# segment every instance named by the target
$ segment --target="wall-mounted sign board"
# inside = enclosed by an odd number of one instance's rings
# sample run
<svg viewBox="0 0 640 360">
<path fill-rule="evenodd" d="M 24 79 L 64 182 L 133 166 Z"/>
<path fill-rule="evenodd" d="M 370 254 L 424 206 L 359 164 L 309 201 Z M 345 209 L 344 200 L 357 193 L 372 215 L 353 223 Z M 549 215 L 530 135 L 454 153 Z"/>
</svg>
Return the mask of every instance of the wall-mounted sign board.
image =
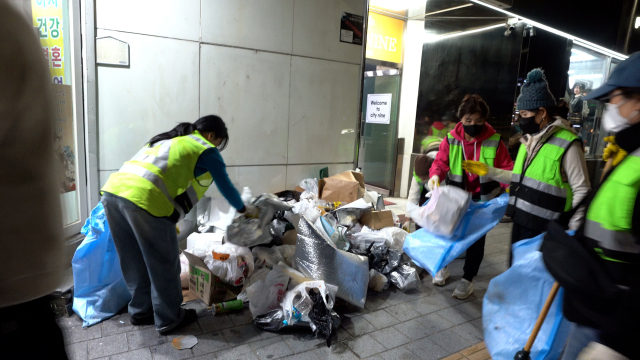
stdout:
<svg viewBox="0 0 640 360">
<path fill-rule="evenodd" d="M 368 20 L 368 24 L 366 50 L 366 58 L 397 63 L 402 63 L 403 45 L 403 38 L 405 22 L 401 20 L 370 12 Z"/>
<path fill-rule="evenodd" d="M 99 64 L 121 66 L 129 66 L 129 44 L 123 41 L 110 37 L 102 37 L 96 39 L 96 63 Z"/>
<path fill-rule="evenodd" d="M 342 12 L 340 26 L 340 42 L 342 42 L 359 45 L 363 45 L 363 24 L 364 18 L 363 16 Z"/>
<path fill-rule="evenodd" d="M 392 94 L 368 94 L 367 101 L 366 122 L 369 123 L 386 124 L 390 124 L 391 110 L 391 106 Z"/>
</svg>

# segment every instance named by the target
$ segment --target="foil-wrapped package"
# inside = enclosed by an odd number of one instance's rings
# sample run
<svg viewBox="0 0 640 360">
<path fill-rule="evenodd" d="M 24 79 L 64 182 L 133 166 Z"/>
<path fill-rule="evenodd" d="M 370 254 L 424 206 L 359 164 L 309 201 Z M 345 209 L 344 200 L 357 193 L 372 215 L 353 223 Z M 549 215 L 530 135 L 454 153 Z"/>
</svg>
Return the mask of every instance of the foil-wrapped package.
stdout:
<svg viewBox="0 0 640 360">
<path fill-rule="evenodd" d="M 391 283 L 395 285 L 398 289 L 404 292 L 408 290 L 415 289 L 419 288 L 420 284 L 420 279 L 416 269 L 406 264 L 403 264 L 390 273 L 389 276 Z"/>
<path fill-rule="evenodd" d="M 356 306 L 364 308 L 366 298 L 369 275 L 368 258 L 337 249 L 331 240 L 327 239 L 303 216 L 299 222 L 296 249 L 296 261 L 298 268 L 306 277 L 318 280 L 323 280 L 328 284 L 339 286 L 336 296 Z"/>
<path fill-rule="evenodd" d="M 250 247 L 271 242 L 273 238 L 270 232 L 270 226 L 277 211 L 286 211 L 291 210 L 292 206 L 281 201 L 274 194 L 262 194 L 252 203 L 260 209 L 260 214 L 258 219 L 250 219 L 243 216 L 238 217 L 233 220 L 232 224 L 227 227 L 227 241 L 237 245 Z"/>
</svg>

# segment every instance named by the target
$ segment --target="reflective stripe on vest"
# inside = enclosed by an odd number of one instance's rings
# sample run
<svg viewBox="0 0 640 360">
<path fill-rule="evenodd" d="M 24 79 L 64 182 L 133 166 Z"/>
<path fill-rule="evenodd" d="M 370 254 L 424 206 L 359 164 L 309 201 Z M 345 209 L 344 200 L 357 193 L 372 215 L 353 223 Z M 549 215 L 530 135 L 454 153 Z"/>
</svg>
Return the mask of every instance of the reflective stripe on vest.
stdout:
<svg viewBox="0 0 640 360">
<path fill-rule="evenodd" d="M 515 162 L 511 180 L 511 188 L 510 199 L 507 214 L 520 224 L 529 228 L 545 228 L 548 221 L 556 219 L 563 213 L 572 209 L 573 194 L 570 185 L 562 179 L 561 170 L 563 156 L 572 143 L 578 139 L 574 133 L 568 130 L 562 129 L 551 135 L 534 156 L 525 170 L 524 168 L 527 157 L 526 145 L 521 145 Z"/>
<path fill-rule="evenodd" d="M 464 172 L 462 168 L 462 161 L 465 157 L 463 151 L 464 151 L 462 142 L 449 133 L 447 137 L 450 147 L 449 159 L 450 171 L 448 174 L 449 181 L 451 185 L 461 188 L 466 190 L 464 186 Z M 494 162 L 500 141 L 500 135 L 496 133 L 483 141 L 480 150 L 479 161 L 490 166 L 494 166 Z M 500 187 L 499 183 L 486 176 L 479 176 L 480 186 L 480 201 L 488 201 L 497 196 L 500 191 Z"/>
<path fill-rule="evenodd" d="M 146 146 L 142 149 L 129 161 L 124 164 L 118 173 L 112 174 L 102 190 L 127 199 L 146 210 L 152 215 L 159 217 L 168 217 L 177 221 L 183 218 L 195 205 L 204 194 L 209 185 L 202 185 L 200 180 L 212 178 L 211 174 L 205 173 L 194 180 L 194 173 L 198 158 L 206 150 L 214 147 L 196 131 L 193 134 L 159 142 L 152 147 Z"/>
<path fill-rule="evenodd" d="M 623 160 L 613 171 L 597 192 L 587 211 L 584 229 L 584 235 L 596 243 L 595 252 L 604 260 L 616 262 L 625 262 L 636 255 L 640 255 L 640 246 L 636 237 L 632 234 L 633 223 L 632 223 L 635 201 L 640 190 L 640 148 Z M 640 256 L 635 259 L 640 261 Z"/>
</svg>

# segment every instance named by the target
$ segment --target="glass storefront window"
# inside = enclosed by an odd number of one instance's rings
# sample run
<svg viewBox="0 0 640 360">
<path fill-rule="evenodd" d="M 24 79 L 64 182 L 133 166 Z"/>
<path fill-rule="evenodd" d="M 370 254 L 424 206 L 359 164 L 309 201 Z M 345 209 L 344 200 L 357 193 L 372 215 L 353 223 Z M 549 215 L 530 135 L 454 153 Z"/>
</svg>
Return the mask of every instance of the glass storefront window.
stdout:
<svg viewBox="0 0 640 360">
<path fill-rule="evenodd" d="M 43 57 L 49 67 L 54 101 L 54 114 L 53 135 L 56 164 L 59 168 L 59 177 L 57 181 L 62 209 L 63 225 L 67 227 L 73 224 L 77 224 L 81 220 L 79 188 L 77 188 L 78 140 L 77 110 L 76 91 L 82 91 L 75 86 L 76 76 L 74 70 L 72 34 L 70 24 L 71 20 L 68 0 L 31 0 L 31 17 L 41 43 Z"/>
<path fill-rule="evenodd" d="M 582 47 L 574 45 L 571 51 L 568 86 L 569 86 L 567 99 L 569 103 L 570 110 L 568 118 L 575 130 L 582 140 L 586 157 L 593 157 L 602 153 L 598 145 L 599 129 L 597 121 L 602 111 L 602 106 L 598 101 L 592 100 L 582 100 L 586 95 L 593 90 L 601 86 L 604 82 L 608 73 L 609 58 L 603 55 Z"/>
</svg>

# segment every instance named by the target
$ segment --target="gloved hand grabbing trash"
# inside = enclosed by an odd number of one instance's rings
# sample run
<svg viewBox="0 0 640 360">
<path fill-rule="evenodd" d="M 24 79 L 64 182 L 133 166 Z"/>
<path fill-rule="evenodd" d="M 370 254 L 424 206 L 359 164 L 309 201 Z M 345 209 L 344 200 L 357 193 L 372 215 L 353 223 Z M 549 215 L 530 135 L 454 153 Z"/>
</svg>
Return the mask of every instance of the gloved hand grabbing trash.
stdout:
<svg viewBox="0 0 640 360">
<path fill-rule="evenodd" d="M 429 190 L 432 191 L 437 186 L 439 186 L 440 182 L 439 176 L 435 175 L 434 176 L 430 178 L 427 184 Z"/>
<path fill-rule="evenodd" d="M 603 161 L 608 161 L 611 157 L 613 160 L 613 165 L 616 166 L 626 157 L 628 153 L 617 145 L 615 141 L 615 136 L 609 136 L 604 138 L 605 142 L 609 143 L 603 152 Z"/>
<path fill-rule="evenodd" d="M 259 218 L 260 212 L 259 208 L 257 206 L 251 205 L 246 205 L 245 207 L 245 211 L 246 212 L 242 213 L 245 217 L 250 218 L 255 218 L 255 219 Z"/>
<path fill-rule="evenodd" d="M 481 176 L 485 176 L 488 174 L 489 170 L 489 166 L 481 162 L 477 161 L 464 161 L 463 160 L 462 165 L 463 170 L 467 171 L 467 172 Z"/>
</svg>

